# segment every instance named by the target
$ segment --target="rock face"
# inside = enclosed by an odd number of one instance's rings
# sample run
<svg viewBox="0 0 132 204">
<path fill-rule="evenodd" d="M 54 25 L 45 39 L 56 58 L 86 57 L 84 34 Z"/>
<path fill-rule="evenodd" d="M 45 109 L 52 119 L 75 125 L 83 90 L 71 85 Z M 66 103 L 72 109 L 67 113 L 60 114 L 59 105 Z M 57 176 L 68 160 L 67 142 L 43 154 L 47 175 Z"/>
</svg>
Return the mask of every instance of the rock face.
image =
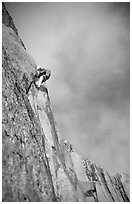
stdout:
<svg viewBox="0 0 132 204">
<path fill-rule="evenodd" d="M 3 177 L 2 182 L 2 197 L 4 202 L 19 202 L 24 201 L 39 202 L 66 202 L 79 201 L 83 202 L 104 201 L 108 201 L 112 202 L 117 201 L 129 201 L 129 175 L 116 173 L 118 174 L 113 177 L 109 175 L 109 173 L 93 163 L 88 158 L 83 158 L 75 151 L 70 143 L 61 139 L 54 118 L 51 107 L 47 88 L 44 83 L 38 91 L 33 84 L 28 94 L 25 93 L 32 79 L 36 65 L 34 61 L 27 52 L 24 45 L 19 36 L 16 28 L 11 17 L 3 4 L 3 40 L 2 38 L 3 44 L 2 49 L 3 53 L 2 64 L 2 106 L 3 110 L 2 121 L 2 140 L 3 144 L 2 163 L 3 168 L 2 173 Z"/>
</svg>

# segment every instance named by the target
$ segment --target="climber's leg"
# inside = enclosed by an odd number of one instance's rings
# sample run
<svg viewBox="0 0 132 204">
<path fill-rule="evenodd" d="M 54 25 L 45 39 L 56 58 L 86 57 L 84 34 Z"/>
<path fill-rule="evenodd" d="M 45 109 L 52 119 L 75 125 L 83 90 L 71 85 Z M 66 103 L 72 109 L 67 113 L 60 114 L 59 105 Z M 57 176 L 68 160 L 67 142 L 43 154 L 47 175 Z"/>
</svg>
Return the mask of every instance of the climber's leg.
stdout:
<svg viewBox="0 0 132 204">
<path fill-rule="evenodd" d="M 43 76 L 41 76 L 37 82 L 36 80 L 36 84 L 39 88 L 41 85 L 43 80 Z"/>
<path fill-rule="evenodd" d="M 26 94 L 28 94 L 30 89 L 33 82 L 34 81 L 31 81 L 29 86 L 26 91 Z"/>
</svg>

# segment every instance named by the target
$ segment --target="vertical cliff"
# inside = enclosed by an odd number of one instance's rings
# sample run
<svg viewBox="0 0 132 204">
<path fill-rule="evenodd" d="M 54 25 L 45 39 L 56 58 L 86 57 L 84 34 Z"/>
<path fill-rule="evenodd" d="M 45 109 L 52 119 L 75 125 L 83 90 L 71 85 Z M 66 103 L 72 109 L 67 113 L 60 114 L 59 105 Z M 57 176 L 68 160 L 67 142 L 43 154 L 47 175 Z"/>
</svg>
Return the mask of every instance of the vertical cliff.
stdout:
<svg viewBox="0 0 132 204">
<path fill-rule="evenodd" d="M 3 4 L 2 12 L 2 17 L 3 25 L 2 29 L 3 33 L 2 38 L 2 109 L 2 160 L 2 177 L 3 175 L 2 184 L 3 201 L 10 202 L 32 201 L 33 202 L 50 202 L 79 201 L 83 202 L 98 201 L 121 201 L 129 201 L 129 175 L 116 173 L 118 174 L 113 177 L 109 175 L 109 173 L 93 163 L 88 158 L 82 158 L 73 148 L 71 144 L 67 141 L 62 140 L 57 129 L 49 98 L 48 91 L 44 83 L 38 91 L 33 84 L 28 94 L 25 93 L 32 79 L 36 66 L 35 62 L 29 54 L 28 54 L 24 45 L 18 34 L 18 32 L 11 17 Z"/>
</svg>

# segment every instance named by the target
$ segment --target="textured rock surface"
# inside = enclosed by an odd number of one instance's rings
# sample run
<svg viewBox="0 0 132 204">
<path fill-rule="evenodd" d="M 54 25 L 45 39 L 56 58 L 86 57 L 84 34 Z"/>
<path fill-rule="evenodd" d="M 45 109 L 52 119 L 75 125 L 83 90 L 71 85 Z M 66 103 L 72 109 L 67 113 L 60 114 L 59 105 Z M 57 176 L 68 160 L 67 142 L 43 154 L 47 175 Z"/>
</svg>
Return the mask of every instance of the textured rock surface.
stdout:
<svg viewBox="0 0 132 204">
<path fill-rule="evenodd" d="M 26 51 L 25 47 L 18 35 L 17 29 L 16 29 L 12 19 L 3 4 L 3 40 L 2 38 L 3 44 L 2 49 L 3 53 L 2 76 L 3 81 L 2 82 L 2 106 L 3 110 L 2 121 L 2 140 L 3 144 L 2 148 L 3 152 L 2 157 L 3 170 L 2 173 L 3 177 L 2 182 L 3 201 L 9 202 L 19 201 L 46 201 L 50 202 L 55 201 L 80 201 L 84 202 L 99 201 L 129 201 L 130 197 L 129 192 L 129 175 L 125 174 L 118 174 L 114 177 L 110 176 L 107 172 L 87 159 L 82 157 L 76 152 L 74 150 L 69 142 L 63 141 L 59 135 L 51 108 L 50 102 L 47 89 L 44 84 L 38 92 L 33 84 L 27 96 L 26 90 L 30 83 L 35 70 L 36 64 Z"/>
</svg>

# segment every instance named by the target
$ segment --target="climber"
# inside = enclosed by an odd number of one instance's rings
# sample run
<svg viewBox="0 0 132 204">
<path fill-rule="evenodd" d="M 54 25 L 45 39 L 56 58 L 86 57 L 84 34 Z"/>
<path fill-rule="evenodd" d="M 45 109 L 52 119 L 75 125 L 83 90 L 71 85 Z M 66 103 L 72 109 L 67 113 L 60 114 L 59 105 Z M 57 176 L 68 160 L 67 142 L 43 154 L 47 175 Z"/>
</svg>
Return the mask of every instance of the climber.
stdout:
<svg viewBox="0 0 132 204">
<path fill-rule="evenodd" d="M 42 68 L 39 66 L 37 66 L 37 69 L 35 74 L 33 78 L 33 80 L 35 84 L 35 87 L 36 85 L 38 89 L 39 88 L 43 82 L 44 82 L 50 78 L 51 74 L 50 70 L 43 68 Z"/>
<path fill-rule="evenodd" d="M 51 71 L 47 69 L 43 68 L 42 68 L 39 66 L 37 66 L 36 69 L 36 73 L 35 73 L 31 82 L 28 88 L 27 93 L 28 93 L 30 88 L 31 88 L 32 83 L 34 83 L 35 87 L 39 90 L 40 87 L 42 83 L 43 83 L 50 78 L 51 74 Z"/>
</svg>

